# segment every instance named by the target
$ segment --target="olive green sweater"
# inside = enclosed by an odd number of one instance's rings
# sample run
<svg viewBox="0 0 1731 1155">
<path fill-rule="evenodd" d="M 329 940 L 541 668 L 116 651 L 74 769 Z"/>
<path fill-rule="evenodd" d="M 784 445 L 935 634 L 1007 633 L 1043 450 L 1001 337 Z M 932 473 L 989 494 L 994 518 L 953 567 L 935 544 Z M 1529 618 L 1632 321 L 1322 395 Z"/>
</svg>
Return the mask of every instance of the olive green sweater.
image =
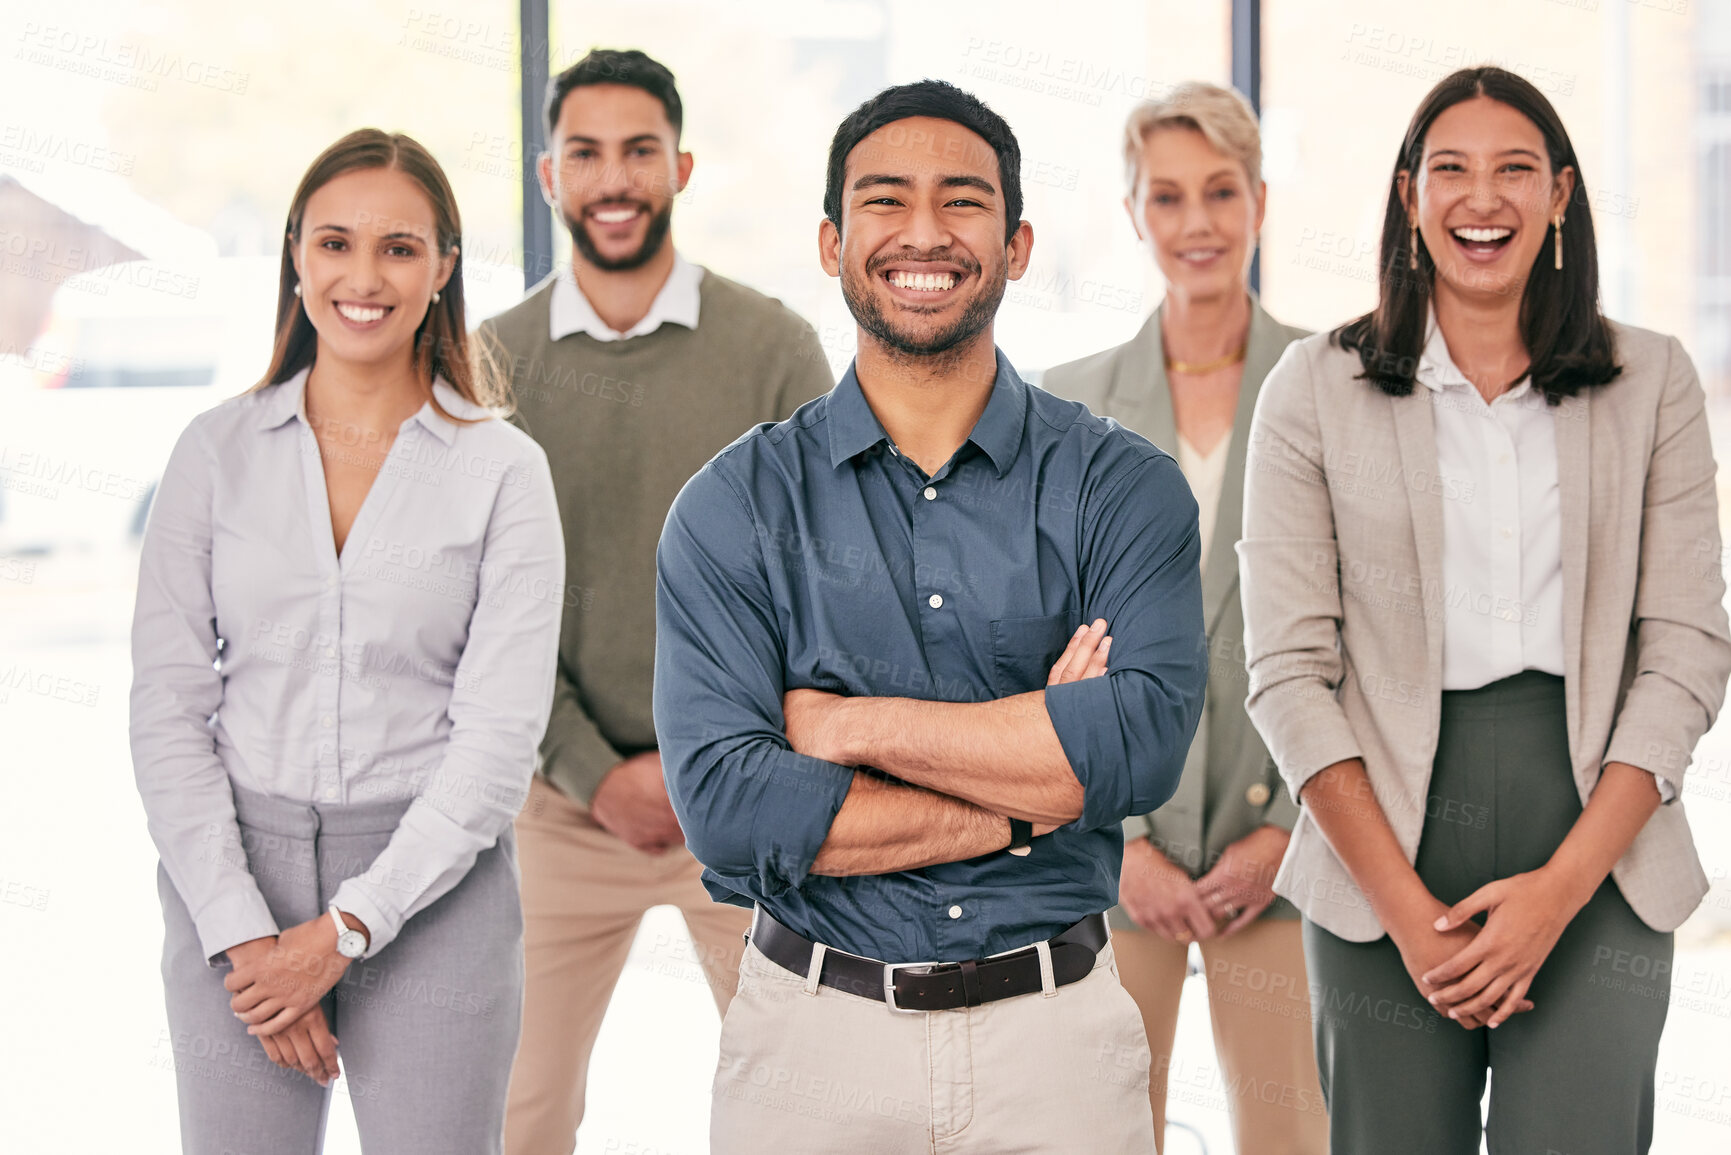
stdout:
<svg viewBox="0 0 1731 1155">
<path fill-rule="evenodd" d="M 548 324 L 553 276 L 536 286 L 521 303 L 482 325 L 501 346 L 518 405 L 516 421 L 545 448 L 552 470 L 566 544 L 566 582 L 558 671 L 550 719 L 541 750 L 541 771 L 560 790 L 587 805 L 601 779 L 620 759 L 657 745 L 651 708 L 657 543 L 667 512 L 680 489 L 710 458 L 755 424 L 778 421 L 834 385 L 827 358 L 811 325 L 778 301 L 706 270 L 701 281 L 697 329 L 667 322 L 649 334 L 607 343 L 578 332 L 552 342 Z"/>
</svg>

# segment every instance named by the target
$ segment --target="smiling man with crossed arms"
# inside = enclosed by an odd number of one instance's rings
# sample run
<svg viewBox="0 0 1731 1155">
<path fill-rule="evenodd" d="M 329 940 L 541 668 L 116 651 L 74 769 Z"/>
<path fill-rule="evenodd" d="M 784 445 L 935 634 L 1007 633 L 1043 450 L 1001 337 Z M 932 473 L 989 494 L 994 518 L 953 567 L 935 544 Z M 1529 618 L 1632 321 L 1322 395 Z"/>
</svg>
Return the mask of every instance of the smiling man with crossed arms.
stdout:
<svg viewBox="0 0 1731 1155">
<path fill-rule="evenodd" d="M 853 1152 L 1152 1151 L 1147 1045 L 1137 1008 L 1117 980 L 1102 914 L 1115 900 L 1125 815 L 1152 810 L 1172 794 L 1198 718 L 1206 669 L 1199 580 L 1197 508 L 1175 462 L 1136 434 L 1025 384 L 993 343 L 993 321 L 1007 282 L 1026 270 L 1033 232 L 1020 218 L 1019 149 L 1006 123 L 971 95 L 929 80 L 881 92 L 844 120 L 832 144 L 819 254 L 858 323 L 858 358 L 834 390 L 777 425 L 760 425 L 715 458 L 680 492 L 660 542 L 655 712 L 671 799 L 713 895 L 758 910 L 723 1033 L 712 1117 L 712 1152 Z"/>
</svg>

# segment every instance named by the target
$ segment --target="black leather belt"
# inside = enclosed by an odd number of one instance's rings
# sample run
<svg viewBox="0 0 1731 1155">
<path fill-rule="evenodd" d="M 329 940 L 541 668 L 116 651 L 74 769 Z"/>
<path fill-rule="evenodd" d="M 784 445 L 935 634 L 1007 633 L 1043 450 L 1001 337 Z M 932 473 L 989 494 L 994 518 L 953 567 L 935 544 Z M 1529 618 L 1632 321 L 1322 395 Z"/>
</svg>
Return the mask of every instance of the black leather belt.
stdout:
<svg viewBox="0 0 1731 1155">
<path fill-rule="evenodd" d="M 913 1012 L 960 1008 L 1041 991 L 1042 981 L 1037 948 L 1032 946 L 1009 954 L 955 963 L 891 964 L 826 947 L 818 982 L 831 988 L 887 1003 L 891 1010 Z M 1092 971 L 1097 954 L 1108 942 L 1107 920 L 1103 913 L 1090 915 L 1049 940 L 1054 982 L 1059 987 L 1079 980 Z M 807 977 L 815 945 L 758 907 L 747 939 L 774 963 L 802 977 Z"/>
</svg>

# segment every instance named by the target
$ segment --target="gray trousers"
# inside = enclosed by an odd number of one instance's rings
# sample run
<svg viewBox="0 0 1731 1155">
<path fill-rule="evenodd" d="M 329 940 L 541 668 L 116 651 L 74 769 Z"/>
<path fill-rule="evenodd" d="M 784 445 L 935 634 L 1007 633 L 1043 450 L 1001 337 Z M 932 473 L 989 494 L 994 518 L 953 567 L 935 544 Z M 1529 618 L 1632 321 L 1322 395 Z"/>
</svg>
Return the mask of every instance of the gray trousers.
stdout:
<svg viewBox="0 0 1731 1155">
<path fill-rule="evenodd" d="M 353 962 L 322 1004 L 338 1049 L 363 1148 L 367 1155 L 482 1155 L 500 1152 L 508 1078 L 520 1031 L 523 976 L 523 929 L 513 831 L 509 827 L 455 888 L 409 920 L 398 937 L 371 959 Z M 190 1155 L 318 1155 L 332 1093 L 302 1074 L 276 1067 L 231 1010 L 223 980 L 230 971 L 208 967 L 187 907 L 159 865 L 158 887 L 165 918 L 163 976 L 177 1085 L 183 1151 Z M 320 916 L 343 880 L 365 871 L 390 838 L 408 802 L 383 801 L 346 805 L 296 803 L 235 787 L 234 794 L 247 864 L 280 928 Z M 236 853 L 213 844 L 212 853 Z"/>
<path fill-rule="evenodd" d="M 1491 1155 L 1629 1155 L 1648 1152 L 1652 1137 L 1656 1056 L 1668 1006 L 1673 938 L 1640 922 L 1609 877 L 1566 929 L 1528 990 L 1536 1009 L 1513 1016 L 1499 1028 L 1468 1031 L 1434 1012 L 1416 990 L 1391 939 L 1350 943 L 1305 920 L 1304 935 L 1321 1083 L 1329 1108 L 1332 1155 L 1477 1155 L 1482 1131 Z M 1487 882 L 1542 867 L 1582 812 L 1571 774 L 1562 679 L 1530 671 L 1477 690 L 1444 693 L 1441 730 L 1415 869 L 1437 899 L 1453 905 Z M 1487 1069 L 1492 1076 L 1488 1118 L 1480 1114 Z"/>
</svg>

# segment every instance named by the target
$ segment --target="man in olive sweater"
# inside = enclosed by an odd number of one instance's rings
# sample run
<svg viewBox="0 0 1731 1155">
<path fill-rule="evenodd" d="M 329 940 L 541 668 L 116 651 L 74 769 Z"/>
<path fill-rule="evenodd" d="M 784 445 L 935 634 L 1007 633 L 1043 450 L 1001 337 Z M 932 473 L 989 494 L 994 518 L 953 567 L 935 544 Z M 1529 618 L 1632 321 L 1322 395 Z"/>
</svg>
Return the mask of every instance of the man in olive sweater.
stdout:
<svg viewBox="0 0 1731 1155">
<path fill-rule="evenodd" d="M 667 798 L 652 716 L 656 545 L 668 510 L 685 481 L 720 450 L 757 423 L 779 421 L 833 385 L 829 364 L 811 326 L 781 303 L 681 259 L 669 237 L 672 201 L 688 182 L 694 158 L 679 150 L 681 103 L 669 70 L 638 51 L 595 50 L 552 81 L 547 102 L 550 152 L 538 160 L 542 192 L 565 220 L 574 241 L 571 269 L 558 271 L 485 327 L 512 379 L 520 424 L 548 451 L 567 547 L 565 606 L 555 695 L 538 773 L 517 826 L 525 923 L 526 977 L 523 1033 L 510 1085 L 505 1147 L 514 1155 L 570 1153 L 582 1115 L 590 1051 L 643 913 L 650 905 L 675 904 L 684 914 L 702 968 L 722 1012 L 733 995 L 749 911 L 711 902 Z"/>
</svg>

